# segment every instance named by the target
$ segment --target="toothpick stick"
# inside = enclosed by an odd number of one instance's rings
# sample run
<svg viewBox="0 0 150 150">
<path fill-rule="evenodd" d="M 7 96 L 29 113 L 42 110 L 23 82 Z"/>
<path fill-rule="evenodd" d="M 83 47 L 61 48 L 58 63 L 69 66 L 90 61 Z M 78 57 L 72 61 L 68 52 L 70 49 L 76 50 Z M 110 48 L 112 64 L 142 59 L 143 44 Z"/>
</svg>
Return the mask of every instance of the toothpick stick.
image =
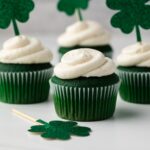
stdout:
<svg viewBox="0 0 150 150">
<path fill-rule="evenodd" d="M 82 16 L 81 11 L 78 7 L 78 9 L 76 9 L 76 16 L 78 21 L 83 21 L 83 17 Z"/>
<path fill-rule="evenodd" d="M 12 109 L 12 112 L 18 116 L 29 121 L 35 123 L 33 124 L 41 125 L 41 124 L 37 122 L 35 118 L 32 117 L 19 111 L 15 109 Z"/>
</svg>

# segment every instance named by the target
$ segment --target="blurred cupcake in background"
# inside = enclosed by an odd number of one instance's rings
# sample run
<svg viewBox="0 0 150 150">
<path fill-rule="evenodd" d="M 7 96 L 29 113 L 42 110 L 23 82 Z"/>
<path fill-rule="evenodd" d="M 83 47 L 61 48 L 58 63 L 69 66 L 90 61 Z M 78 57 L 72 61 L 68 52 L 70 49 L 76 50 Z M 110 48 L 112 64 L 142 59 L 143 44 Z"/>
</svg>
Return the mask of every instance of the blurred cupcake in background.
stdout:
<svg viewBox="0 0 150 150">
<path fill-rule="evenodd" d="M 58 40 L 59 48 L 59 52 L 60 56 L 61 56 L 73 49 L 84 48 L 89 48 L 97 50 L 101 52 L 107 57 L 112 57 L 113 48 L 110 46 L 110 34 L 98 23 L 97 22 L 84 19 L 82 14 L 82 10 L 84 10 L 88 9 L 90 1 L 89 0 L 85 0 L 80 2 L 79 1 L 63 0 L 58 0 L 57 7 L 58 10 L 65 13 L 69 16 L 76 15 L 77 21 L 73 24 L 69 26 L 63 34 L 59 36 Z"/>
<path fill-rule="evenodd" d="M 118 57 L 117 61 L 118 65 L 118 69 L 119 75 L 121 79 L 120 96 L 126 101 L 134 103 L 146 104 L 150 104 L 150 44 L 143 41 L 143 38 L 141 33 L 141 29 L 145 29 L 146 30 L 150 29 L 150 21 L 149 17 L 150 7 L 149 3 L 146 3 L 149 1 L 136 1 L 132 0 L 126 1 L 122 1 L 106 0 L 106 5 L 111 9 L 117 12 L 112 16 L 111 21 L 111 25 L 115 28 L 119 28 L 124 34 L 128 34 L 133 32 L 134 31 L 135 32 L 136 44 L 131 45 L 124 48 L 122 52 Z"/>
<path fill-rule="evenodd" d="M 18 36 L 16 36 L 8 40 L 3 44 L 3 48 L 0 52 L 0 101 L 8 103 L 19 104 L 28 104 L 40 102 L 47 100 L 49 93 L 49 86 L 48 81 L 52 74 L 52 66 L 50 62 L 52 59 L 52 54 L 49 49 L 45 48 L 42 44 L 38 39 L 22 35 Z"/>
<path fill-rule="evenodd" d="M 119 75 L 121 79 L 120 96 L 121 96 L 123 100 L 133 103 L 148 104 L 150 104 L 150 44 L 142 42 L 143 43 L 137 43 L 133 45 L 127 47 L 123 49 L 122 53 L 118 56 L 117 61 L 118 65 L 118 69 Z"/>
<path fill-rule="evenodd" d="M 99 23 L 92 21 L 88 21 L 79 21 L 68 27 L 64 33 L 58 38 L 59 49 L 59 53 L 62 55 L 69 51 L 73 49 L 84 48 L 91 48 L 97 50 L 101 52 L 107 57 L 112 57 L 112 48 L 110 45 L 110 35 Z"/>
<path fill-rule="evenodd" d="M 50 81 L 51 89 L 51 93 L 53 97 L 56 111 L 59 116 L 66 119 L 70 120 L 87 121 L 93 121 L 106 119 L 112 116 L 115 110 L 118 87 L 119 77 L 115 73 L 116 68 L 113 62 L 110 58 L 105 57 L 101 52 L 91 49 L 84 48 L 80 49 L 73 50 L 65 54 L 62 58 L 59 64 L 55 66 L 54 71 L 54 75 Z"/>
</svg>

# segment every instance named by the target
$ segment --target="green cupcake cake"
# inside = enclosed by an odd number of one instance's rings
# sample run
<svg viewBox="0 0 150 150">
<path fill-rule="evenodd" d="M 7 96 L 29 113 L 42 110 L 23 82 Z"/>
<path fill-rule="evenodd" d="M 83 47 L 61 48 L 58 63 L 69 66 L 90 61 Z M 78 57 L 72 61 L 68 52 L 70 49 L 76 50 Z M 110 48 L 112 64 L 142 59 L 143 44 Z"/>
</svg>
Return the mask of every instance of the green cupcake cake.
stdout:
<svg viewBox="0 0 150 150">
<path fill-rule="evenodd" d="M 49 93 L 49 85 L 48 81 L 49 79 L 52 75 L 52 66 L 50 62 L 52 58 L 52 55 L 50 51 L 42 45 L 42 44 L 38 39 L 22 35 L 18 36 L 16 36 L 8 40 L 3 44 L 3 48 L 0 52 L 0 101 L 8 103 L 17 104 L 28 104 L 40 102 L 47 100 Z"/>
<path fill-rule="evenodd" d="M 94 21 L 86 20 L 83 18 L 81 10 L 84 10 L 88 8 L 90 0 L 84 0 L 79 2 L 78 0 L 77 1 L 65 0 L 59 0 L 58 3 L 57 7 L 59 11 L 61 11 L 65 13 L 69 16 L 76 14 L 77 18 L 77 22 L 76 22 L 68 27 L 67 28 L 65 32 L 58 38 L 59 50 L 59 52 L 60 56 L 61 56 L 70 51 L 73 49 L 84 48 L 89 48 L 97 50 L 103 53 L 104 53 L 104 55 L 108 57 L 112 57 L 113 50 L 110 44 L 110 34 L 98 23 Z"/>
<path fill-rule="evenodd" d="M 65 33 L 62 34 L 58 39 L 59 49 L 59 53 L 62 55 L 69 51 L 73 49 L 84 48 L 89 48 L 97 50 L 103 53 L 104 53 L 104 55 L 108 57 L 112 57 L 112 48 L 109 43 L 110 43 L 110 36 L 108 32 L 99 24 L 97 22 L 91 21 L 79 21 L 75 23 L 67 28 Z"/>
<path fill-rule="evenodd" d="M 121 54 L 117 57 L 118 69 L 119 75 L 122 81 L 120 89 L 120 94 L 122 98 L 126 101 L 134 103 L 146 104 L 150 104 L 150 44 L 148 43 L 137 43 L 137 44 L 126 47 Z"/>
<path fill-rule="evenodd" d="M 46 48 L 42 44 L 38 39 L 26 36 L 20 34 L 20 31 L 18 27 L 18 22 L 24 23 L 28 21 L 30 16 L 31 11 L 33 11 L 34 7 L 34 2 L 31 0 L 14 0 L 8 3 L 8 1 L 2 0 L 0 3 L 0 10 L 1 21 L 0 22 L 0 28 L 5 29 L 12 25 L 14 30 L 15 36 L 6 41 L 3 45 L 3 47 L 0 53 L 0 101 L 3 102 L 15 104 L 28 104 L 40 102 L 47 100 L 49 93 L 49 85 L 48 81 L 52 74 L 52 66 L 50 62 L 52 58 L 52 53 Z"/>
<path fill-rule="evenodd" d="M 78 50 L 73 50 L 67 53 L 62 57 L 61 61 L 54 69 L 54 75 L 50 81 L 51 89 L 51 93 L 53 97 L 56 111 L 59 116 L 66 119 L 70 120 L 87 121 L 94 121 L 106 119 L 112 116 L 115 110 L 119 79 L 115 72 L 115 66 L 111 59 L 107 58 L 100 52 L 96 50 L 90 49 L 76 49 Z"/>
<path fill-rule="evenodd" d="M 123 33 L 128 34 L 132 32 L 133 31 L 135 31 L 136 35 L 137 43 L 133 45 L 126 47 L 118 57 L 117 61 L 118 65 L 118 69 L 119 75 L 122 81 L 120 89 L 120 94 L 122 98 L 126 101 L 133 103 L 148 104 L 150 104 L 150 44 L 142 41 L 142 38 L 140 30 L 141 28 L 146 29 L 150 29 L 150 18 L 149 20 L 150 12 L 150 6 L 148 2 L 148 1 L 143 0 L 139 1 L 134 0 L 122 1 L 107 0 L 106 3 L 109 8 L 117 11 L 117 13 L 111 18 L 111 22 L 112 26 L 116 28 L 120 28 Z M 141 12 L 139 13 L 136 12 Z"/>
</svg>

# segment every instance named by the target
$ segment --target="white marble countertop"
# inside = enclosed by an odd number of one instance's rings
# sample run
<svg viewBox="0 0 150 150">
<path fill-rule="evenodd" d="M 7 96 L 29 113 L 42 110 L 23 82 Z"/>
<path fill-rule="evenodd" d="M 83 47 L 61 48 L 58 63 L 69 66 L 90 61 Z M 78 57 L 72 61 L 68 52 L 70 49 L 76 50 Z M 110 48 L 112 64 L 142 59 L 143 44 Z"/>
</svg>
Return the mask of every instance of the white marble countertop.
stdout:
<svg viewBox="0 0 150 150">
<path fill-rule="evenodd" d="M 12 105 L 8 104 L 0 103 L 0 150 L 78 150 L 130 150 L 134 149 L 139 150 L 149 150 L 150 148 L 150 105 L 141 105 L 131 104 L 124 102 L 118 97 L 118 101 L 116 111 L 113 118 L 104 121 L 96 122 L 81 122 L 80 125 L 88 126 L 92 128 L 91 136 L 83 138 L 79 137 L 72 137 L 72 139 L 68 141 L 50 140 L 46 140 L 41 138 L 40 136 L 31 134 L 27 131 L 33 123 L 21 119 L 16 116 L 11 112 L 12 108 L 16 108 L 16 109 L 36 118 L 37 119 L 41 118 L 46 121 L 52 120 L 59 119 L 55 113 L 52 100 L 42 103 L 31 105 Z M 119 36 L 116 36 L 112 42 L 114 47 L 116 51 L 115 55 L 119 53 L 119 49 L 133 42 L 133 38 L 129 39 L 127 37 L 123 39 Z M 51 37 L 46 36 L 42 36 L 41 38 L 45 44 L 53 49 L 55 57 L 54 63 L 56 63 L 58 59 L 56 52 L 56 47 L 55 36 Z M 1 43 L 6 37 L 2 37 L 0 40 Z M 148 36 L 145 37 L 148 39 Z"/>
</svg>

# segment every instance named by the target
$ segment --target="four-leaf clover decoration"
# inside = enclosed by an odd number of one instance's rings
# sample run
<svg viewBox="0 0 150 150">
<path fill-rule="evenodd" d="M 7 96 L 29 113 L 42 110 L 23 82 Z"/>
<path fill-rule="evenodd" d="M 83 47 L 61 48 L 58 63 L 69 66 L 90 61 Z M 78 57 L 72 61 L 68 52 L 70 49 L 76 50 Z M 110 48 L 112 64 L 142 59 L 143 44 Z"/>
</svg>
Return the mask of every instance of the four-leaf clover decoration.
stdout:
<svg viewBox="0 0 150 150">
<path fill-rule="evenodd" d="M 29 17 L 29 13 L 34 9 L 34 2 L 31 0 L 0 0 L 0 28 L 4 29 L 8 28 L 11 22 L 13 23 L 13 24 L 15 35 L 19 35 L 20 34 L 19 31 L 17 24 L 16 20 L 17 21 L 21 22 L 23 23 L 27 21 L 28 21 Z"/>
<path fill-rule="evenodd" d="M 82 136 L 89 136 L 89 135 L 91 131 L 91 129 L 87 127 L 78 126 L 77 123 L 78 122 L 66 121 L 51 121 L 48 123 L 42 120 L 38 120 L 36 121 L 40 123 L 43 125 L 40 125 L 32 126 L 31 129 L 27 130 L 30 132 L 39 133 L 41 133 L 41 136 L 44 138 L 56 139 L 67 140 L 71 138 L 71 135 Z"/>
<path fill-rule="evenodd" d="M 136 31 L 137 41 L 140 42 L 142 41 L 140 30 L 140 27 L 144 29 L 150 29 L 150 5 L 146 2 L 149 2 L 150 0 L 107 0 L 107 6 L 112 9 L 114 10 L 118 10 L 118 13 L 113 16 L 111 20 L 111 22 L 112 26 L 116 28 L 120 28 L 122 31 L 123 32 L 127 34 L 131 33 L 135 28 Z"/>
<path fill-rule="evenodd" d="M 58 4 L 57 6 L 59 11 L 63 11 L 64 12 L 68 15 L 70 15 L 70 16 L 74 14 L 76 10 L 78 13 L 80 21 L 81 20 L 83 20 L 83 18 L 81 14 L 81 10 L 80 12 L 81 9 L 86 9 L 88 8 L 89 0 L 59 0 Z"/>
</svg>

